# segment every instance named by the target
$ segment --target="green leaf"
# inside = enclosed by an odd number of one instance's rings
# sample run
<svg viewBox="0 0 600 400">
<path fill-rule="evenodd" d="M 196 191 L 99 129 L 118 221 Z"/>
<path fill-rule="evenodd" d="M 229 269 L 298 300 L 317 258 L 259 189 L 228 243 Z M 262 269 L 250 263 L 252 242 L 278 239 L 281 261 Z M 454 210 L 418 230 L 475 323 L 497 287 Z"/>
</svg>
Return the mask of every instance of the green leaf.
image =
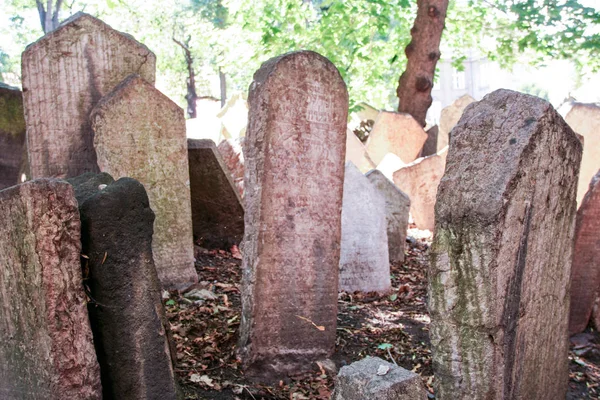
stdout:
<svg viewBox="0 0 600 400">
<path fill-rule="evenodd" d="M 393 345 L 392 345 L 388 343 L 383 343 L 379 345 L 378 344 L 377 348 L 383 350 L 385 350 L 393 348 Z"/>
</svg>

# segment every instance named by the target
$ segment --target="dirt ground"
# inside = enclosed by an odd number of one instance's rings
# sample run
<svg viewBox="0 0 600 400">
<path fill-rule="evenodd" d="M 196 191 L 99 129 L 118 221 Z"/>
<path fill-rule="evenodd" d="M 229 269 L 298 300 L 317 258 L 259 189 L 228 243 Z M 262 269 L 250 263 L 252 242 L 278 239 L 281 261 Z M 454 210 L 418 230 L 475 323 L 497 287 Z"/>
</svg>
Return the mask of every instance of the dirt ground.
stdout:
<svg viewBox="0 0 600 400">
<path fill-rule="evenodd" d="M 429 399 L 435 399 L 428 328 L 430 322 L 426 306 L 427 267 L 429 244 L 427 237 L 419 237 L 417 230 L 417 235 L 409 236 L 405 263 L 391 266 L 393 291 L 386 295 L 340 293 L 338 300 L 339 305 L 336 350 L 330 364 L 314 364 L 312 372 L 290 377 L 287 381 L 274 386 L 254 384 L 245 379 L 236 355 L 241 306 L 240 300 L 241 260 L 238 252 L 212 251 L 196 248 L 196 265 L 200 283 L 183 294 L 172 292 L 163 298 L 177 351 L 176 371 L 186 399 L 287 399 L 291 400 L 310 399 L 328 399 L 333 389 L 335 372 L 331 364 L 335 363 L 336 369 L 368 356 L 377 356 L 419 374 L 429 393 Z M 586 332 L 571 339 L 571 350 L 569 354 L 570 376 L 568 399 L 600 399 L 600 335 L 589 327 Z"/>
</svg>

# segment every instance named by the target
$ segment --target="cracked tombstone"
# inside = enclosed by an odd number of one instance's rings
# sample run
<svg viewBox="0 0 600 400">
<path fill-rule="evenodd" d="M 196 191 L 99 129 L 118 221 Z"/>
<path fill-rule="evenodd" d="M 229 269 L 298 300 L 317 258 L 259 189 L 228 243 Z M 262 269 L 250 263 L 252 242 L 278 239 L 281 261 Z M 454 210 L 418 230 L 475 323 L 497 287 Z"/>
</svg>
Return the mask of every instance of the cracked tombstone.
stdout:
<svg viewBox="0 0 600 400">
<path fill-rule="evenodd" d="M 226 166 L 230 173 L 236 188 L 241 198 L 244 198 L 244 173 L 245 169 L 244 164 L 244 158 L 243 149 L 245 137 L 242 137 L 234 139 L 224 139 L 217 147 Z"/>
<path fill-rule="evenodd" d="M 88 281 L 92 301 L 88 305 L 98 360 L 100 364 L 104 399 L 136 399 L 177 400 L 177 389 L 168 339 L 167 321 L 162 303 L 160 284 L 152 256 L 152 241 L 154 214 L 150 208 L 147 194 L 142 184 L 132 178 L 122 178 L 114 183 L 108 174 L 88 174 L 69 181 L 74 185 L 80 206 L 83 252 L 86 256 L 83 267 L 89 274 Z"/>
<path fill-rule="evenodd" d="M 548 102 L 535 97 L 507 90 L 498 90 L 468 108 L 459 123 L 453 130 L 445 174 L 438 188 L 436 211 L 436 226 L 431 256 L 429 295 L 431 322 L 432 361 L 436 380 L 436 397 L 440 399 L 565 399 L 568 382 L 568 342 L 569 284 L 576 205 L 575 200 L 582 146 L 572 130 Z"/>
<path fill-rule="evenodd" d="M 437 148 L 436 152 L 438 152 L 450 144 L 449 136 L 451 131 L 459 121 L 467 106 L 475 101 L 475 99 L 469 95 L 465 94 L 457 99 L 450 105 L 441 111 L 438 133 L 436 144 Z"/>
<path fill-rule="evenodd" d="M 410 198 L 403 192 L 379 170 L 371 170 L 365 175 L 371 183 L 383 196 L 385 200 L 385 206 L 387 230 L 389 261 L 395 263 L 400 263 L 404 261 L 404 257 L 409 216 L 410 206 Z"/>
<path fill-rule="evenodd" d="M 197 282 L 197 276 L 194 266 L 189 173 L 184 111 L 150 84 L 137 75 L 131 75 L 99 102 L 91 114 L 92 126 L 95 133 L 94 142 L 100 169 L 116 178 L 129 177 L 137 180 L 146 187 L 151 207 L 155 214 L 154 229 L 152 244 L 154 260 L 160 281 L 164 288 L 182 290 Z"/>
<path fill-rule="evenodd" d="M 600 285 L 600 172 L 599 170 L 588 185 L 588 190 L 577 212 L 574 244 L 573 261 L 571 273 L 571 293 L 569 327 L 570 334 L 575 334 L 584 331 L 588 324 L 596 298 L 598 297 Z"/>
<path fill-rule="evenodd" d="M 339 290 L 351 293 L 357 291 L 386 293 L 391 286 L 386 217 L 386 200 L 383 194 L 350 162 L 346 162 L 345 169 L 342 216 L 342 225 L 340 263 Z"/>
<path fill-rule="evenodd" d="M 20 90 L 0 83 L 0 190 L 18 184 L 20 181 L 24 163 L 27 155 L 25 145 L 25 123 L 24 119 L 22 94 Z"/>
<path fill-rule="evenodd" d="M 246 206 L 243 260 L 242 315 L 239 346 L 244 368 L 251 377 L 275 382 L 290 373 L 310 369 L 312 362 L 329 356 L 334 352 L 336 331 L 339 254 L 348 97 L 346 87 L 337 69 L 329 60 L 310 50 L 285 54 L 267 61 L 255 74 L 249 95 L 249 121 L 245 146 L 246 167 L 245 196 Z"/>
<path fill-rule="evenodd" d="M 22 57 L 23 93 L 31 173 L 32 177 L 74 177 L 86 172 L 99 172 L 93 142 L 93 134 L 89 119 L 91 110 L 99 100 L 130 74 L 137 73 L 153 84 L 155 77 L 155 56 L 151 51 L 128 35 L 117 31 L 98 19 L 84 13 L 77 13 L 62 23 L 58 28 L 27 47 Z"/>
<path fill-rule="evenodd" d="M 188 148 L 193 235 L 197 242 L 203 247 L 225 249 L 229 249 L 234 245 L 239 245 L 244 236 L 244 209 L 238 192 L 214 142 L 209 139 L 188 139 Z"/>
<path fill-rule="evenodd" d="M 0 212 L 4 220 L 0 227 L 0 261 L 2 277 L 0 281 L 0 396 L 3 400 L 43 399 L 70 399 L 101 400 L 100 371 L 94 348 L 82 282 L 81 263 L 80 221 L 73 189 L 68 183 L 56 180 L 39 179 L 0 191 Z"/>
</svg>

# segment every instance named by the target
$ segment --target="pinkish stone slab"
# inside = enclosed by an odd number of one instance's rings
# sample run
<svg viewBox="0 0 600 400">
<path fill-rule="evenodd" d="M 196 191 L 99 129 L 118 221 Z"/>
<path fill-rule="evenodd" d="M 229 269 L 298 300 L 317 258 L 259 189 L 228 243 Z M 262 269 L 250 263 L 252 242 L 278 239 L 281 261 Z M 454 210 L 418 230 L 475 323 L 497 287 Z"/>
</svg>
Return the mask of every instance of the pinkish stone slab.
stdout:
<svg viewBox="0 0 600 400">
<path fill-rule="evenodd" d="M 345 160 L 351 162 L 363 173 L 375 168 L 375 164 L 371 159 L 368 153 L 366 148 L 360 140 L 354 133 L 351 129 L 347 129 L 346 146 L 346 153 Z"/>
<path fill-rule="evenodd" d="M 20 183 L 21 174 L 23 165 L 27 156 L 25 146 L 25 124 L 23 110 L 23 101 L 21 91 L 16 88 L 4 85 L 0 82 L 0 190 Z"/>
<path fill-rule="evenodd" d="M 243 148 L 245 137 L 234 139 L 227 139 L 222 141 L 217 147 L 221 155 L 222 159 L 230 173 L 237 191 L 242 199 L 244 195 L 244 171 L 245 173 Z"/>
<path fill-rule="evenodd" d="M 154 84 L 155 76 L 155 56 L 151 51 L 128 35 L 115 30 L 101 21 L 87 14 L 77 13 L 53 31 L 27 47 L 22 56 L 22 68 L 25 114 L 31 173 L 33 177 L 74 177 L 86 172 L 99 172 L 89 118 L 91 110 L 99 100 L 130 74 L 135 73 Z"/>
<path fill-rule="evenodd" d="M 465 94 L 457 99 L 450 105 L 441 111 L 438 135 L 436 143 L 437 149 L 438 152 L 449 145 L 449 135 L 451 131 L 459 121 L 467 106 L 475 101 L 475 99 L 469 95 Z"/>
</svg>

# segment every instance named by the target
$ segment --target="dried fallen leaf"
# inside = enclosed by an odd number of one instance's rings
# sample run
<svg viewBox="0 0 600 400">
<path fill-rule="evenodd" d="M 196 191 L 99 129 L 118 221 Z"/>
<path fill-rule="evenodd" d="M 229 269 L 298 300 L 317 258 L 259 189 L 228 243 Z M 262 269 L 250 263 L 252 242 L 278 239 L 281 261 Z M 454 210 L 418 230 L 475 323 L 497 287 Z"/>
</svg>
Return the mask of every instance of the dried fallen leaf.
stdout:
<svg viewBox="0 0 600 400">
<path fill-rule="evenodd" d="M 317 329 L 320 331 L 325 331 L 325 327 L 323 326 L 319 326 L 314 323 L 314 322 L 309 319 L 308 318 L 297 315 L 295 316 L 298 317 L 298 318 L 306 321 L 310 323 Z"/>
</svg>

